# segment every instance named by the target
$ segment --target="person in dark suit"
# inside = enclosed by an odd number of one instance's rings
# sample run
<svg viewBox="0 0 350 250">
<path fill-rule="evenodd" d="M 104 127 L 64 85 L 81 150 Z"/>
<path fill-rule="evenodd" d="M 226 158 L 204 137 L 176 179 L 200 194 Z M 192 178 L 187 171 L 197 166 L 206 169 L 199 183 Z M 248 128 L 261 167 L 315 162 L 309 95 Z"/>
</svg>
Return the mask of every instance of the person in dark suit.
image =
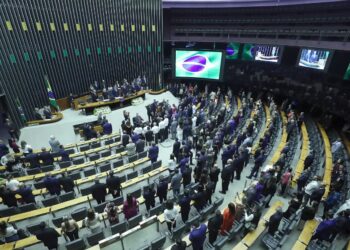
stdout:
<svg viewBox="0 0 350 250">
<path fill-rule="evenodd" d="M 273 236 L 278 229 L 283 216 L 282 208 L 280 207 L 278 207 L 276 211 L 270 218 L 267 224 L 268 224 L 268 233 Z"/>
<path fill-rule="evenodd" d="M 206 187 L 205 188 L 206 202 L 210 204 L 212 204 L 212 199 L 211 199 L 214 192 L 215 184 L 215 183 L 210 180 L 207 183 Z"/>
<path fill-rule="evenodd" d="M 164 179 L 161 179 L 157 187 L 157 195 L 160 201 L 160 203 L 163 203 L 163 199 L 165 202 L 167 199 L 168 186 L 168 182 L 166 178 L 162 178 Z"/>
<path fill-rule="evenodd" d="M 153 137 L 153 132 L 150 127 L 147 127 L 147 131 L 145 133 L 145 137 L 147 144 L 147 146 L 150 146 L 154 138 L 153 139 L 154 135 Z"/>
<path fill-rule="evenodd" d="M 217 181 L 218 183 L 219 173 L 220 175 L 220 170 L 215 163 L 214 165 L 211 169 L 209 173 L 209 177 L 211 181 L 215 183 L 213 192 L 215 192 Z"/>
<path fill-rule="evenodd" d="M 9 189 L 3 185 L 4 186 L 0 186 L 0 196 L 3 202 L 3 204 L 7 205 L 9 207 L 17 207 L 17 199 L 15 195 L 15 192 L 13 192 Z"/>
<path fill-rule="evenodd" d="M 40 167 L 39 160 L 39 158 L 37 154 L 33 153 L 33 151 L 30 147 L 28 150 L 28 154 L 26 155 L 25 160 L 30 163 L 30 167 L 33 168 Z"/>
<path fill-rule="evenodd" d="M 112 134 L 113 128 L 112 129 L 112 124 L 108 122 L 108 120 L 106 120 L 106 121 L 103 125 L 103 133 L 104 135 L 108 135 Z"/>
<path fill-rule="evenodd" d="M 188 219 L 190 210 L 191 210 L 191 198 L 187 189 L 185 189 L 184 194 L 180 199 L 179 201 L 179 205 L 181 209 L 180 211 L 181 213 L 181 217 L 183 222 L 184 222 L 185 224 Z"/>
<path fill-rule="evenodd" d="M 145 141 L 143 139 L 139 138 L 136 143 L 136 152 L 139 153 L 143 152 L 145 148 Z"/>
<path fill-rule="evenodd" d="M 180 152 L 181 144 L 177 138 L 176 137 L 175 142 L 173 145 L 173 153 L 176 159 L 177 159 L 177 164 L 179 161 L 179 156 Z"/>
<path fill-rule="evenodd" d="M 112 194 L 113 197 L 116 198 L 120 196 L 121 187 L 120 178 L 118 176 L 114 176 L 114 172 L 112 171 L 110 171 L 106 181 L 106 184 L 110 194 Z"/>
<path fill-rule="evenodd" d="M 64 149 L 63 145 L 60 145 L 60 149 L 58 153 L 58 157 L 59 156 L 61 157 L 61 161 L 63 162 L 68 161 L 70 161 L 70 158 L 68 152 Z"/>
<path fill-rule="evenodd" d="M 228 189 L 229 183 L 231 178 L 232 170 L 231 171 L 232 167 L 230 163 L 223 168 L 223 169 L 221 173 L 222 185 L 222 191 L 221 189 L 220 193 L 225 194 Z"/>
<path fill-rule="evenodd" d="M 185 168 L 182 174 L 183 182 L 183 184 L 184 188 L 191 183 L 192 173 L 192 169 L 187 163 L 185 167 Z"/>
<path fill-rule="evenodd" d="M 145 200 L 146 209 L 149 214 L 149 210 L 155 206 L 155 197 L 156 193 L 153 187 L 148 187 L 144 193 L 143 196 Z"/>
<path fill-rule="evenodd" d="M 240 154 L 235 160 L 233 163 L 235 171 L 236 171 L 236 177 L 234 177 L 238 180 L 240 180 L 241 173 L 245 165 L 245 156 L 242 154 Z"/>
<path fill-rule="evenodd" d="M 93 184 L 90 188 L 91 193 L 94 199 L 96 200 L 98 204 L 105 202 L 105 196 L 107 195 L 106 188 L 106 184 L 102 183 L 100 183 L 99 179 L 96 178 L 95 180 L 95 184 Z"/>
<path fill-rule="evenodd" d="M 45 246 L 49 249 L 58 249 L 58 237 L 60 237 L 60 235 L 55 229 L 48 227 L 47 227 L 45 222 L 41 222 L 39 227 L 40 229 L 36 234 L 36 238 L 41 241 L 42 241 Z"/>
<path fill-rule="evenodd" d="M 121 138 L 122 140 L 122 144 L 125 148 L 128 143 L 129 143 L 130 137 L 126 132 L 127 131 L 123 131 L 123 134 Z"/>
<path fill-rule="evenodd" d="M 50 152 L 47 152 L 45 147 L 44 146 L 41 150 L 43 151 L 39 154 L 39 158 L 42 162 L 43 167 L 44 166 L 53 165 L 54 161 L 54 159 Z"/>
<path fill-rule="evenodd" d="M 216 210 L 215 214 L 216 215 L 209 219 L 208 223 L 209 241 L 210 244 L 213 244 L 216 240 L 222 224 L 223 222 L 223 217 L 220 211 L 221 210 Z"/>
<path fill-rule="evenodd" d="M 23 183 L 21 183 L 19 189 L 18 188 L 17 193 L 22 197 L 22 201 L 27 204 L 32 203 L 36 203 L 35 198 L 35 197 L 31 188 L 29 187 L 31 186 L 27 186 Z"/>
<path fill-rule="evenodd" d="M 51 195 L 60 195 L 61 191 L 61 188 L 59 180 L 55 177 L 52 176 L 51 173 L 47 173 L 45 178 L 44 180 L 44 184 L 47 189 Z"/>
<path fill-rule="evenodd" d="M 206 203 L 206 197 L 204 192 L 203 187 L 202 185 L 199 185 L 197 192 L 194 193 L 191 198 L 194 202 L 194 206 L 197 210 L 199 213 L 202 210 Z"/>
<path fill-rule="evenodd" d="M 152 163 L 156 162 L 158 157 L 159 149 L 158 147 L 154 142 L 151 147 L 150 147 L 148 152 L 148 156 L 150 159 Z"/>
<path fill-rule="evenodd" d="M 59 180 L 59 182 L 63 189 L 66 193 L 69 192 L 73 191 L 74 193 L 74 182 L 71 177 L 70 178 L 67 172 L 64 172 L 62 176 Z"/>
<path fill-rule="evenodd" d="M 0 141 L 0 158 L 9 153 L 9 149 L 6 145 L 1 139 Z"/>
</svg>

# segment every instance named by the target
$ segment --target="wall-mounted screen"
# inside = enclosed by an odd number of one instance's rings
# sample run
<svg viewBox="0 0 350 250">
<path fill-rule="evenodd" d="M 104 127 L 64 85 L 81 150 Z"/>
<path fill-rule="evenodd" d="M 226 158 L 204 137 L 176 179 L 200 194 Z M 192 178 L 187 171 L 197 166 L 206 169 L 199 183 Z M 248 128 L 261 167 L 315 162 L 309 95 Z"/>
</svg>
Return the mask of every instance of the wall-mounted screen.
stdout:
<svg viewBox="0 0 350 250">
<path fill-rule="evenodd" d="M 213 80 L 220 80 L 222 79 L 224 63 L 224 58 L 223 51 L 213 51 L 191 50 L 180 50 L 176 49 L 175 52 L 175 78 L 193 78 Z"/>
<path fill-rule="evenodd" d="M 256 51 L 256 46 L 253 44 L 244 44 L 243 50 L 242 53 L 242 60 L 251 61 L 253 61 L 255 57 Z"/>
<path fill-rule="evenodd" d="M 350 62 L 349 64 L 346 71 L 344 75 L 344 80 L 350 80 Z"/>
<path fill-rule="evenodd" d="M 306 49 L 302 49 L 300 55 L 298 65 L 302 67 L 312 68 L 313 69 L 324 70 L 327 64 L 330 55 L 330 51 L 326 50 Z"/>
<path fill-rule="evenodd" d="M 257 61 L 261 61 L 278 63 L 280 59 L 281 53 L 281 47 L 277 46 L 269 45 L 255 45 L 255 49 L 252 51 L 255 51 L 255 55 L 254 59 Z"/>
<path fill-rule="evenodd" d="M 231 60 L 239 59 L 238 58 L 239 54 L 240 44 L 238 43 L 230 42 L 232 43 L 228 43 L 226 47 L 226 59 Z"/>
</svg>

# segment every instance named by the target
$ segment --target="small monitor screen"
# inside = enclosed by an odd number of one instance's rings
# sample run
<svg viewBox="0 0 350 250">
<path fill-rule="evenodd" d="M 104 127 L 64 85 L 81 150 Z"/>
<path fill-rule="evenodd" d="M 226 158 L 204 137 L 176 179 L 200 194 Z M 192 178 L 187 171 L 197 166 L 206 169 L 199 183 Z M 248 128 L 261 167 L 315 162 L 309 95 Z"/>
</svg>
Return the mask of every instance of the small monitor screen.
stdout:
<svg viewBox="0 0 350 250">
<path fill-rule="evenodd" d="M 219 80 L 222 78 L 223 70 L 223 51 L 211 51 L 189 50 L 175 50 L 175 78 L 193 78 L 215 80 Z"/>
<path fill-rule="evenodd" d="M 331 52 L 326 50 L 306 49 L 302 49 L 301 52 L 299 61 L 298 65 L 302 67 L 311 68 L 320 70 L 324 70 L 326 66 L 330 53 Z"/>
<path fill-rule="evenodd" d="M 226 59 L 231 60 L 239 59 L 238 58 L 239 52 L 240 46 L 240 45 L 241 44 L 237 43 L 231 42 L 233 43 L 228 43 L 226 49 Z"/>
<path fill-rule="evenodd" d="M 344 75 L 344 80 L 350 80 L 350 62 L 349 64 L 346 71 Z"/>
<path fill-rule="evenodd" d="M 253 58 L 257 61 L 273 62 L 275 63 L 279 62 L 280 56 L 280 52 L 281 50 L 279 46 L 265 45 L 256 45 L 255 51 L 255 58 Z"/>
<path fill-rule="evenodd" d="M 249 61 L 253 61 L 255 59 L 256 51 L 256 46 L 252 44 L 245 44 L 243 48 L 242 55 L 242 60 Z"/>
</svg>

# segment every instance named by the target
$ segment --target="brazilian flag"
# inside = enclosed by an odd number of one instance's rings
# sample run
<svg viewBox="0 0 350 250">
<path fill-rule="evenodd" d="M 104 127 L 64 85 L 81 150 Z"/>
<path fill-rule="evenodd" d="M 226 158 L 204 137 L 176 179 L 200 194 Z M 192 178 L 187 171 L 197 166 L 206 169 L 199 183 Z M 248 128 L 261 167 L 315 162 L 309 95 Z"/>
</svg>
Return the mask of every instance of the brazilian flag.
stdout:
<svg viewBox="0 0 350 250">
<path fill-rule="evenodd" d="M 48 79 L 47 75 L 44 76 L 44 77 L 47 90 L 50 104 L 52 107 L 58 111 L 60 110 L 58 104 L 56 100 L 53 92 L 51 88 L 51 86 Z"/>
</svg>

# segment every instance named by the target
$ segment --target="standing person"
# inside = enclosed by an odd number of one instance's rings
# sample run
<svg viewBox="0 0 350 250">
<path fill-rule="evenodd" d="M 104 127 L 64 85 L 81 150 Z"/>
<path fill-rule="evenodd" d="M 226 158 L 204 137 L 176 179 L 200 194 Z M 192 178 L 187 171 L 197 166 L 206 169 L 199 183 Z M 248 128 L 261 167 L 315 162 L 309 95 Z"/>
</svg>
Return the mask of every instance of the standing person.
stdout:
<svg viewBox="0 0 350 250">
<path fill-rule="evenodd" d="M 298 223 L 297 229 L 300 230 L 302 230 L 304 226 L 306 221 L 309 220 L 313 220 L 315 217 L 317 210 L 319 204 L 316 202 L 312 202 L 311 205 L 307 204 L 303 207 L 298 210 L 297 213 L 297 215 L 299 211 L 301 211 L 301 215 L 300 220 Z"/>
<path fill-rule="evenodd" d="M 120 196 L 121 186 L 120 180 L 119 176 L 114 176 L 114 172 L 110 170 L 109 175 L 106 180 L 106 185 L 108 189 L 110 194 L 112 194 L 113 198 L 116 198 Z"/>
<path fill-rule="evenodd" d="M 204 224 L 199 224 L 198 222 L 194 222 L 193 227 L 192 225 L 192 230 L 189 236 L 189 239 L 192 243 L 193 250 L 203 250 L 203 246 L 206 238 L 206 234 L 207 226 Z"/>
<path fill-rule="evenodd" d="M 182 174 L 183 182 L 183 186 L 185 190 L 186 186 L 190 184 L 191 183 L 192 173 L 192 168 L 188 165 L 187 164 Z"/>
<path fill-rule="evenodd" d="M 166 221 L 169 232 L 168 234 L 172 235 L 173 231 L 176 226 L 176 221 L 178 214 L 178 212 L 176 208 L 171 200 L 168 200 L 165 205 L 164 216 L 165 221 Z"/>
<path fill-rule="evenodd" d="M 44 180 L 44 184 L 47 189 L 51 195 L 60 195 L 61 191 L 61 186 L 59 180 L 55 177 L 50 174 L 52 173 L 47 173 L 45 178 Z"/>
<path fill-rule="evenodd" d="M 151 146 L 151 145 L 153 141 L 153 137 L 154 137 L 153 132 L 150 128 L 150 127 L 147 126 L 147 129 L 145 133 L 145 137 L 147 144 L 147 146 Z"/>
<path fill-rule="evenodd" d="M 257 206 L 253 206 L 250 213 L 248 214 L 246 209 L 244 209 L 244 226 L 243 237 L 250 232 L 256 229 L 258 225 L 261 215 L 261 211 L 259 210 Z"/>
<path fill-rule="evenodd" d="M 64 172 L 62 176 L 59 180 L 59 182 L 63 189 L 66 193 L 69 192 L 74 192 L 74 182 L 70 176 L 69 176 L 67 172 Z"/>
<path fill-rule="evenodd" d="M 306 185 L 304 192 L 305 192 L 304 197 L 303 203 L 304 205 L 308 203 L 311 197 L 312 193 L 320 187 L 320 183 L 318 181 L 318 177 L 314 177 L 312 181 L 310 183 Z"/>
<path fill-rule="evenodd" d="M 105 123 L 103 125 L 103 133 L 104 135 L 108 135 L 112 134 L 113 128 L 112 129 L 112 124 L 107 120 L 105 120 Z"/>
<path fill-rule="evenodd" d="M 124 130 L 121 138 L 121 141 L 123 146 L 126 147 L 126 146 L 129 142 L 131 139 L 129 135 L 130 134 L 125 133 L 127 132 L 125 131 Z"/>
<path fill-rule="evenodd" d="M 64 149 L 63 145 L 60 145 L 60 149 L 58 153 L 58 154 L 61 158 L 62 163 L 63 162 L 68 161 L 70 161 L 69 153 Z"/>
<path fill-rule="evenodd" d="M 126 220 L 128 220 L 133 217 L 137 215 L 139 211 L 139 207 L 138 202 L 135 197 L 132 197 L 129 193 L 127 196 L 127 200 L 124 202 L 123 207 L 123 212 Z"/>
<path fill-rule="evenodd" d="M 223 169 L 221 173 L 222 185 L 222 191 L 221 189 L 220 193 L 225 194 L 228 189 L 229 183 L 231 178 L 232 170 L 231 165 L 226 165 Z"/>
<path fill-rule="evenodd" d="M 51 135 L 50 138 L 49 143 L 51 147 L 52 152 L 55 153 L 59 152 L 60 148 L 60 142 L 54 137 L 56 136 Z"/>
<path fill-rule="evenodd" d="M 223 220 L 220 231 L 221 233 L 221 235 L 225 235 L 226 232 L 229 232 L 233 225 L 234 220 L 236 211 L 234 203 L 230 202 L 232 203 L 229 203 L 227 208 L 224 209 L 223 216 Z"/>
<path fill-rule="evenodd" d="M 211 181 L 215 184 L 214 187 L 213 193 L 214 192 L 215 192 L 220 172 L 220 170 L 217 165 L 218 164 L 214 164 L 214 165 L 210 170 L 209 176 Z"/>
<path fill-rule="evenodd" d="M 305 186 L 306 185 L 310 175 L 310 168 L 306 169 L 305 169 L 300 176 L 297 181 L 297 191 L 299 192 L 303 191 L 302 190 Z"/>
<path fill-rule="evenodd" d="M 209 241 L 210 244 L 213 244 L 216 240 L 222 224 L 223 222 L 223 217 L 220 211 L 221 210 L 216 210 L 215 215 L 210 219 L 209 219 L 208 223 Z"/>
<path fill-rule="evenodd" d="M 187 246 L 186 242 L 184 241 L 181 240 L 183 239 L 179 239 L 175 241 L 177 242 L 173 245 L 172 246 L 170 250 L 186 250 Z"/>
<path fill-rule="evenodd" d="M 127 155 L 130 156 L 136 154 L 136 146 L 134 142 L 130 139 L 128 144 L 126 145 Z"/>
<path fill-rule="evenodd" d="M 166 178 L 162 178 L 159 183 L 157 187 L 157 195 L 160 201 L 160 203 L 163 203 L 163 199 L 165 202 L 167 199 L 168 186 L 168 182 Z"/>
<path fill-rule="evenodd" d="M 284 195 L 286 189 L 290 182 L 292 178 L 292 169 L 290 168 L 282 175 L 281 180 L 281 190 L 280 195 Z"/>
<path fill-rule="evenodd" d="M 44 166 L 53 165 L 54 161 L 54 159 L 52 155 L 51 155 L 49 151 L 48 153 L 45 147 L 42 147 L 41 151 L 42 151 L 39 155 L 39 160 L 43 161 L 42 162 L 43 167 Z"/>
<path fill-rule="evenodd" d="M 154 189 L 152 188 L 154 187 L 149 186 L 144 193 L 143 196 L 145 200 L 145 202 L 147 213 L 149 213 L 149 210 L 155 206 L 155 197 L 156 193 Z"/>
<path fill-rule="evenodd" d="M 106 184 L 102 183 L 101 184 L 98 178 L 98 176 L 95 180 L 95 184 L 93 184 L 90 188 L 91 193 L 93 198 L 97 201 L 98 204 L 104 203 L 105 201 L 105 196 L 107 195 L 106 188 Z"/>
<path fill-rule="evenodd" d="M 210 204 L 212 204 L 212 199 L 211 199 L 214 192 L 215 187 L 215 183 L 210 180 L 207 183 L 207 184 L 205 188 L 206 202 Z"/>
<path fill-rule="evenodd" d="M 152 130 L 154 136 L 154 140 L 156 144 L 158 144 L 159 134 L 159 126 L 158 128 L 157 123 L 153 123 L 153 126 L 151 130 Z"/>
<path fill-rule="evenodd" d="M 176 167 L 176 160 L 174 154 L 172 154 L 171 153 L 170 158 L 168 162 L 168 168 L 171 176 L 175 171 Z"/>
<path fill-rule="evenodd" d="M 90 233 L 96 233 L 100 231 L 101 229 L 101 219 L 99 214 L 94 211 L 94 210 L 90 208 L 87 212 L 87 217 L 84 219 L 83 224 L 84 225 L 92 232 Z"/>
<path fill-rule="evenodd" d="M 63 219 L 63 221 L 61 225 L 62 234 L 67 235 L 71 242 L 72 241 L 79 239 L 79 226 L 77 222 L 73 219 L 69 219 L 68 216 L 64 216 Z"/>
<path fill-rule="evenodd" d="M 136 144 L 136 152 L 139 153 L 140 153 L 144 152 L 145 148 L 145 141 L 141 138 L 139 138 L 135 144 Z"/>
<path fill-rule="evenodd" d="M 174 143 L 173 146 L 173 152 L 172 152 L 174 155 L 177 161 L 178 164 L 179 162 L 179 160 L 181 159 L 179 159 L 181 144 L 177 138 L 176 138 Z"/>
<path fill-rule="evenodd" d="M 278 207 L 276 211 L 270 218 L 268 222 L 268 233 L 273 236 L 278 229 L 283 216 L 282 208 L 280 207 Z"/>
<path fill-rule="evenodd" d="M 31 188 L 28 184 L 28 186 L 23 183 L 21 183 L 17 192 L 21 197 L 23 202 L 27 204 L 32 203 L 36 204 L 35 197 Z"/>
<path fill-rule="evenodd" d="M 177 199 L 180 192 L 182 176 L 182 174 L 178 172 L 180 171 L 177 169 L 175 169 L 175 173 L 171 180 L 171 186 L 173 190 L 173 195 L 175 199 Z"/>
<path fill-rule="evenodd" d="M 118 207 L 113 203 L 115 202 L 109 202 L 106 206 L 104 210 L 104 211 L 107 215 L 108 220 L 110 224 L 111 225 L 118 224 L 119 222 L 118 211 Z"/>
<path fill-rule="evenodd" d="M 189 192 L 187 189 L 184 191 L 184 195 L 180 198 L 179 203 L 182 221 L 183 221 L 185 224 L 188 219 L 190 210 L 191 210 L 191 198 L 189 194 Z"/>
<path fill-rule="evenodd" d="M 246 177 L 249 179 L 250 179 L 254 176 L 256 178 L 257 178 L 259 171 L 265 160 L 265 157 L 264 152 L 262 149 L 260 153 L 255 159 L 255 162 L 253 167 L 249 176 Z"/>
<path fill-rule="evenodd" d="M 0 187 L 0 196 L 3 202 L 3 204 L 8 206 L 9 207 L 17 207 L 17 199 L 14 192 L 7 188 L 7 187 L 3 185 L 1 186 Z"/>
<path fill-rule="evenodd" d="M 148 155 L 149 159 L 150 157 L 151 163 L 152 163 L 156 162 L 158 157 L 159 149 L 158 147 L 154 142 L 151 147 L 149 148 Z"/>
<path fill-rule="evenodd" d="M 39 226 L 39 230 L 36 234 L 36 238 L 40 241 L 42 241 L 45 246 L 49 249 L 58 249 L 58 237 L 60 237 L 60 235 L 55 229 L 48 227 L 47 226 L 45 222 L 41 222 Z"/>
</svg>

